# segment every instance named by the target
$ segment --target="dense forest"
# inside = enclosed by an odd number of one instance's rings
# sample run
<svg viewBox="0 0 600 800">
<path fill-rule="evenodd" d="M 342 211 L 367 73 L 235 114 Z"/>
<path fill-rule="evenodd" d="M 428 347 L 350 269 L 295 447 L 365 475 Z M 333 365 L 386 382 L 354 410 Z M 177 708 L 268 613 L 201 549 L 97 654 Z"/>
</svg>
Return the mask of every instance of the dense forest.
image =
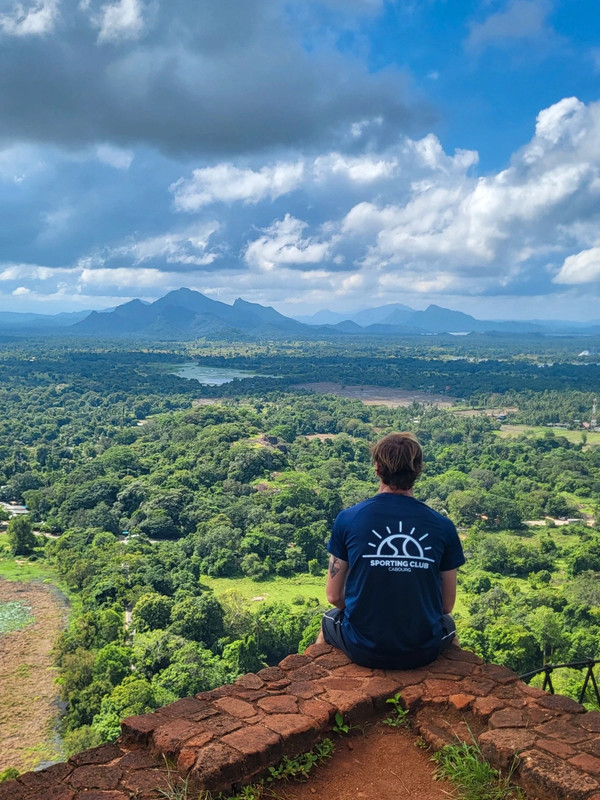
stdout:
<svg viewBox="0 0 600 800">
<path fill-rule="evenodd" d="M 70 624 L 55 648 L 62 696 L 67 705 L 62 724 L 67 751 L 117 737 L 120 719 L 224 682 L 307 646 L 315 638 L 323 609 L 318 598 L 253 604 L 237 592 L 214 593 L 208 579 L 245 577 L 268 585 L 292 576 L 325 575 L 329 531 L 338 511 L 373 494 L 377 488 L 370 460 L 370 445 L 387 431 L 413 429 L 425 448 L 426 468 L 415 494 L 459 525 L 468 562 L 460 572 L 460 595 L 456 613 L 462 645 L 523 674 L 549 660 L 575 660 L 599 656 L 600 626 L 600 449 L 549 430 L 541 436 L 502 437 L 499 422 L 490 416 L 458 413 L 469 404 L 514 406 L 509 419 L 530 424 L 561 422 L 572 425 L 588 411 L 600 383 L 600 365 L 576 362 L 578 343 L 529 341 L 505 341 L 462 336 L 453 357 L 449 337 L 368 347 L 368 343 L 333 345 L 198 343 L 186 350 L 165 345 L 137 346 L 9 341 L 0 346 L 0 500 L 26 503 L 30 516 L 12 520 L 0 544 L 5 552 L 49 562 L 74 599 Z M 295 382 L 321 380 L 425 389 L 463 398 L 463 405 L 444 411 L 415 404 L 394 409 L 292 388 Z M 214 366 L 234 366 L 280 377 L 240 379 L 221 387 L 208 387 L 168 374 L 173 365 L 194 358 Z M 565 693 L 576 693 L 582 677 L 568 673 L 554 682 Z M 558 526 L 551 519 L 568 519 L 572 522 Z"/>
</svg>

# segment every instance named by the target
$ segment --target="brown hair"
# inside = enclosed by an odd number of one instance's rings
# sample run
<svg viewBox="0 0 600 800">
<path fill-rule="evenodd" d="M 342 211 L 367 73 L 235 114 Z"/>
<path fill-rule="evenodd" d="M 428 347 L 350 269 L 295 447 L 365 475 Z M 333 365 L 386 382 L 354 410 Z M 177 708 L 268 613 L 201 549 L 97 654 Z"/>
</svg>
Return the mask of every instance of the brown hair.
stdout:
<svg viewBox="0 0 600 800">
<path fill-rule="evenodd" d="M 375 444 L 372 449 L 372 459 L 376 467 L 378 475 L 383 483 L 393 489 L 410 490 L 423 469 L 423 453 L 421 445 L 411 432 L 391 433 Z"/>
</svg>

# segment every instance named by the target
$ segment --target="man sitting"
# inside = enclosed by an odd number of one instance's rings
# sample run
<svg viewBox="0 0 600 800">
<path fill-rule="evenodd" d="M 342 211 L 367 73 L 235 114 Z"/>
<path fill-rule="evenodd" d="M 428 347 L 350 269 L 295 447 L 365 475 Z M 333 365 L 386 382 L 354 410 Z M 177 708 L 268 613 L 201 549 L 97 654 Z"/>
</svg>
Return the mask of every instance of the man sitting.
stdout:
<svg viewBox="0 0 600 800">
<path fill-rule="evenodd" d="M 454 523 L 413 497 L 413 485 L 422 471 L 423 455 L 421 445 L 411 433 L 389 434 L 374 446 L 372 456 L 380 485 L 378 494 L 341 512 L 336 519 L 328 546 L 330 557 L 326 589 L 327 599 L 336 607 L 324 615 L 318 642 L 326 642 L 344 651 L 353 662 L 372 668 L 411 669 L 433 662 L 455 637 L 455 626 L 451 615 L 456 595 L 457 570 L 465 561 L 460 541 Z"/>
</svg>

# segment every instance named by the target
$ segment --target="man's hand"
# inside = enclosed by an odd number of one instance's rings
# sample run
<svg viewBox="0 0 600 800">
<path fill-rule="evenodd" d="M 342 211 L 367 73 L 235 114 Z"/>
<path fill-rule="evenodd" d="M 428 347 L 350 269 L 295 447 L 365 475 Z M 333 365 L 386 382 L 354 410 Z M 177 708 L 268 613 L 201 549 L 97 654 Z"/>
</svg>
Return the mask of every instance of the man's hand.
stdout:
<svg viewBox="0 0 600 800">
<path fill-rule="evenodd" d="M 328 573 L 326 588 L 326 593 L 327 599 L 330 603 L 338 608 L 343 609 L 345 605 L 345 585 L 349 567 L 348 562 L 342 560 L 331 554 L 329 562 Z"/>
<path fill-rule="evenodd" d="M 442 610 L 444 614 L 450 614 L 452 611 L 456 600 L 457 582 L 457 569 L 445 571 L 440 572 L 441 582 L 442 606 Z"/>
</svg>

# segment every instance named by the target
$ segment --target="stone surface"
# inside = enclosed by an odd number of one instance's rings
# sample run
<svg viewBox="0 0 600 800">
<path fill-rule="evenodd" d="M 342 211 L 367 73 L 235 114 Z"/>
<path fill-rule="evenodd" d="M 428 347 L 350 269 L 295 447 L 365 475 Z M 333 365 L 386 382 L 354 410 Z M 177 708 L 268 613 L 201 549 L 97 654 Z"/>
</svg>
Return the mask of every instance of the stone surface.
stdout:
<svg viewBox="0 0 600 800">
<path fill-rule="evenodd" d="M 264 770 L 270 765 L 281 760 L 283 753 L 283 745 L 282 740 L 276 732 L 260 725 L 256 725 L 249 730 L 240 730 L 223 737 L 222 743 L 242 753 L 245 758 L 245 769 L 252 773 Z"/>
<path fill-rule="evenodd" d="M 256 712 L 253 706 L 249 703 L 241 699 L 230 697 L 226 697 L 215 701 L 215 706 L 234 717 L 241 719 L 254 716 Z"/>
<path fill-rule="evenodd" d="M 122 740 L 126 742 L 143 744 L 147 743 L 153 731 L 165 722 L 165 718 L 155 713 L 148 714 L 140 715 L 127 718 L 121 722 Z"/>
<path fill-rule="evenodd" d="M 539 734 L 545 737 L 556 738 L 564 742 L 571 744 L 576 744 L 585 740 L 589 737 L 589 733 L 573 723 L 568 719 L 560 718 L 548 722 L 538 726 L 535 729 Z"/>
<path fill-rule="evenodd" d="M 124 752 L 120 748 L 113 744 L 106 744 L 90 749 L 72 756 L 69 760 L 73 765 L 78 766 L 96 764 L 106 764 L 124 755 Z"/>
<path fill-rule="evenodd" d="M 298 654 L 290 654 L 279 663 L 279 668 L 284 671 L 289 671 L 296 670 L 312 662 L 312 660 L 309 656 Z"/>
<path fill-rule="evenodd" d="M 307 700 L 300 700 L 299 705 L 299 711 L 306 716 L 313 718 L 320 727 L 327 727 L 334 717 L 336 712 L 335 707 L 326 701 L 319 699 L 309 699 Z"/>
<path fill-rule="evenodd" d="M 373 704 L 370 698 L 363 694 L 355 692 L 348 692 L 332 689 L 326 692 L 322 699 L 328 702 L 336 708 L 343 717 L 345 722 L 352 724 L 360 724 L 371 718 L 373 714 Z"/>
<path fill-rule="evenodd" d="M 600 733 L 600 712 L 596 711 L 591 711 L 586 713 L 577 719 L 577 724 L 591 732 Z"/>
<path fill-rule="evenodd" d="M 87 765 L 76 768 L 68 778 L 68 782 L 73 789 L 116 789 L 122 776 L 122 770 L 117 767 L 106 766 L 102 765 Z"/>
<path fill-rule="evenodd" d="M 396 684 L 397 690 L 401 690 L 409 686 L 412 686 L 420 683 L 428 677 L 429 673 L 422 669 L 418 669 L 414 670 L 384 670 L 384 675 L 387 677 L 392 679 Z"/>
<path fill-rule="evenodd" d="M 241 720 L 224 713 L 222 713 L 216 716 L 208 718 L 199 723 L 199 727 L 203 731 L 208 731 L 217 736 L 221 736 L 231 732 L 241 727 L 243 723 Z"/>
<path fill-rule="evenodd" d="M 315 659 L 315 663 L 324 668 L 330 670 L 351 664 L 350 660 L 342 651 L 335 649 L 330 653 L 319 656 Z"/>
<path fill-rule="evenodd" d="M 133 771 L 139 769 L 147 769 L 162 766 L 159 760 L 153 757 L 151 753 L 145 750 L 135 750 L 126 754 L 119 760 L 118 765 L 123 771 Z"/>
<path fill-rule="evenodd" d="M 505 707 L 505 701 L 494 696 L 489 696 L 487 697 L 478 697 L 474 700 L 472 708 L 475 717 L 482 720 L 486 720 L 496 711 Z"/>
<path fill-rule="evenodd" d="M 286 693 L 299 698 L 309 699 L 323 693 L 325 689 L 319 681 L 304 681 L 292 683 L 285 689 Z"/>
<path fill-rule="evenodd" d="M 553 800 L 588 800 L 589 795 L 595 790 L 600 789 L 598 781 L 564 762 L 546 755 L 538 750 L 531 750 L 521 755 L 520 781 L 527 794 L 533 797 L 540 796 L 553 798 Z"/>
<path fill-rule="evenodd" d="M 485 663 L 475 667 L 474 674 L 489 679 L 499 684 L 510 682 L 517 681 L 518 677 L 516 673 L 504 666 L 493 664 Z"/>
<path fill-rule="evenodd" d="M 235 685 L 245 689 L 261 689 L 264 685 L 264 681 L 257 675 L 252 673 L 248 673 L 235 680 Z"/>
<path fill-rule="evenodd" d="M 131 773 L 125 776 L 122 781 L 122 786 L 132 795 L 137 798 L 140 794 L 144 794 L 148 796 L 165 797 L 161 790 L 165 792 L 169 790 L 169 784 L 177 786 L 180 782 L 179 778 L 176 774 L 168 775 L 162 770 L 140 770 Z"/>
<path fill-rule="evenodd" d="M 566 696 L 546 694 L 544 697 L 538 699 L 538 704 L 545 708 L 558 710 L 571 713 L 580 714 L 585 712 L 585 708 L 574 700 Z"/>
<path fill-rule="evenodd" d="M 600 775 L 600 759 L 588 754 L 580 754 L 570 759 L 569 763 L 584 771 L 596 776 Z"/>
<path fill-rule="evenodd" d="M 472 704 L 475 699 L 474 695 L 460 694 L 454 694 L 449 697 L 449 703 L 452 708 L 459 712 L 466 711 Z"/>
<path fill-rule="evenodd" d="M 243 767 L 244 757 L 240 752 L 221 743 L 212 743 L 199 749 L 195 766 L 192 771 L 192 775 L 195 779 L 198 787 L 216 794 L 229 791 L 236 781 L 241 781 L 244 774 Z"/>
<path fill-rule="evenodd" d="M 346 665 L 338 667 L 332 670 L 332 675 L 335 677 L 352 677 L 356 678 L 369 677 L 373 676 L 375 670 L 356 664 L 351 663 Z"/>
<path fill-rule="evenodd" d="M 329 675 L 329 671 L 315 663 L 310 663 L 300 668 L 292 671 L 288 673 L 288 677 L 291 682 L 297 682 L 312 681 L 327 677 Z"/>
<path fill-rule="evenodd" d="M 286 754 L 296 755 L 312 748 L 319 737 L 319 732 L 314 718 L 299 714 L 279 714 L 267 716 L 261 724 L 278 734 L 286 743 Z"/>
<path fill-rule="evenodd" d="M 536 739 L 536 733 L 523 729 L 504 729 L 486 731 L 479 736 L 479 745 L 483 754 L 493 765 L 502 769 L 508 769 L 513 765 L 515 758 L 519 753 L 532 747 Z"/>
<path fill-rule="evenodd" d="M 504 728 L 519 728 L 526 727 L 526 720 L 523 712 L 517 709 L 508 708 L 500 710 L 494 712 L 491 716 L 488 724 L 491 729 Z"/>
<path fill-rule="evenodd" d="M 557 756 L 561 759 L 566 760 L 575 755 L 576 751 L 572 746 L 558 740 L 552 739 L 537 739 L 536 743 L 536 747 Z"/>
<path fill-rule="evenodd" d="M 258 701 L 257 706 L 265 712 L 268 713 L 296 713 L 298 710 L 298 702 L 296 698 L 290 695 L 275 695 L 277 696 L 266 697 Z"/>
<path fill-rule="evenodd" d="M 77 800 L 129 800 L 130 795 L 120 791 L 99 791 L 93 790 L 90 792 L 85 792 L 77 794 Z M 47 797 L 42 798 L 39 800 L 47 800 Z"/>
<path fill-rule="evenodd" d="M 184 719 L 171 719 L 153 732 L 151 751 L 154 755 L 170 758 L 176 756 L 184 742 L 202 731 L 201 723 L 197 723 Z"/>
<path fill-rule="evenodd" d="M 304 654 L 313 658 L 332 652 L 334 648 L 331 645 L 324 643 L 310 645 L 305 651 Z"/>
<path fill-rule="evenodd" d="M 279 680 L 285 677 L 285 673 L 277 667 L 267 667 L 260 670 L 257 674 L 264 682 L 269 682 Z"/>
</svg>

